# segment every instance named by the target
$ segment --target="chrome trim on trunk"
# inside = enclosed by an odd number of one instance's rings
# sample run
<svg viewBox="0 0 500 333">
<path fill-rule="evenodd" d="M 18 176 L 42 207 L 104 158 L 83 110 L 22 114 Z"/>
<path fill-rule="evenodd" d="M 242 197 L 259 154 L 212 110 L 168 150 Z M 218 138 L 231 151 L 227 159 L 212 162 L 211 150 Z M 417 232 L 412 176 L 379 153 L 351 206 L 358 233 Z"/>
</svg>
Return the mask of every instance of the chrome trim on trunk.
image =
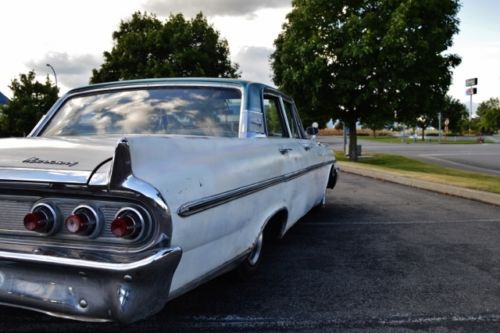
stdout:
<svg viewBox="0 0 500 333">
<path fill-rule="evenodd" d="M 72 184 L 86 184 L 91 172 L 87 171 L 67 170 L 55 170 L 23 168 L 0 168 L 0 178 L 2 181 L 25 182 L 54 182 Z"/>
</svg>

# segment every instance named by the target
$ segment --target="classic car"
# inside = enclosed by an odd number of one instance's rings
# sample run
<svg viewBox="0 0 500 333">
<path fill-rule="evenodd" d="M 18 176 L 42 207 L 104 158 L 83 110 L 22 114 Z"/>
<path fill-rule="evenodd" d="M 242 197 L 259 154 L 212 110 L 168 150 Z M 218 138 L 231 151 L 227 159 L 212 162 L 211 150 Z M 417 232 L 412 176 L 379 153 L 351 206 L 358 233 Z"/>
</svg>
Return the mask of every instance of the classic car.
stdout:
<svg viewBox="0 0 500 333">
<path fill-rule="evenodd" d="M 224 272 L 235 269 L 242 274 L 251 274 L 261 261 L 263 243 L 279 238 L 313 207 L 324 203 L 327 189 L 335 186 L 337 175 L 334 153 L 304 132 L 293 100 L 272 87 L 242 80 L 187 79 L 151 79 L 98 84 L 72 90 L 57 101 L 26 138 L 7 138 L 0 141 L 0 303 L 66 318 L 89 321 L 115 321 L 127 323 L 142 319 L 161 310 L 167 301 Z"/>
</svg>

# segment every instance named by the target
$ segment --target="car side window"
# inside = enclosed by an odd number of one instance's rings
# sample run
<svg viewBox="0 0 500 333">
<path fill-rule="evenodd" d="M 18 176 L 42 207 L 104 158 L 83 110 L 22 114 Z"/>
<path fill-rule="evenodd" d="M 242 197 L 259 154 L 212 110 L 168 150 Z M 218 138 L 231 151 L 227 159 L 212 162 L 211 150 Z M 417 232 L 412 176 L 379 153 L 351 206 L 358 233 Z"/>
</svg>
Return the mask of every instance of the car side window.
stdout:
<svg viewBox="0 0 500 333">
<path fill-rule="evenodd" d="M 266 123 L 267 129 L 267 133 L 268 137 L 289 137 L 288 132 L 286 128 L 285 122 L 283 120 L 282 115 L 280 111 L 280 100 L 278 97 L 271 95 L 264 95 L 264 112 Z"/>
<path fill-rule="evenodd" d="M 298 127 L 297 122 L 294 116 L 293 107 L 293 105 L 289 102 L 285 100 L 284 101 L 284 108 L 285 113 L 291 133 L 291 137 L 296 138 L 300 138 L 300 131 Z"/>
</svg>

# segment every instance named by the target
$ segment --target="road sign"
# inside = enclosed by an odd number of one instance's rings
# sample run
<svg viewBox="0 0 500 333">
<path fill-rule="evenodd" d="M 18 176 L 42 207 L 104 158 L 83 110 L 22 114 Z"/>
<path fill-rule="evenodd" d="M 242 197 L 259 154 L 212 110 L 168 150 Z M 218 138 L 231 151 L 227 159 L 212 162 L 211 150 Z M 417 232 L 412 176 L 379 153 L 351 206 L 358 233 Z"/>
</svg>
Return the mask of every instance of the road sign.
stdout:
<svg viewBox="0 0 500 333">
<path fill-rule="evenodd" d="M 472 96 L 475 94 L 477 94 L 477 88 L 473 87 L 474 86 L 478 84 L 478 79 L 476 78 L 470 78 L 472 79 L 467 79 L 465 83 L 466 85 L 466 87 L 471 87 L 467 89 L 466 90 L 466 95 L 470 96 L 470 101 L 469 120 L 469 137 L 471 134 L 471 129 L 470 125 L 472 121 Z"/>
<path fill-rule="evenodd" d="M 473 87 L 475 88 L 470 88 L 466 89 L 466 95 L 468 95 L 473 96 L 471 95 L 477 94 L 477 88 Z"/>
<path fill-rule="evenodd" d="M 470 87 L 474 86 L 478 84 L 478 78 L 470 78 L 472 79 L 467 79 L 465 82 L 466 87 Z"/>
</svg>

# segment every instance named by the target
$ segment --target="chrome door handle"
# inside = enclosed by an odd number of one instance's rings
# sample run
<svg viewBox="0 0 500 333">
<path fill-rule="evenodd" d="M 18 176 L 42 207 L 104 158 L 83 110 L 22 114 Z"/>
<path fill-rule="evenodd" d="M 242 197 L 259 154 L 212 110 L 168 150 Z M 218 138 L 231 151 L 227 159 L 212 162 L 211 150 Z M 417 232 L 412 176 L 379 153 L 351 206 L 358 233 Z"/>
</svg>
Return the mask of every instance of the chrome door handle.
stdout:
<svg viewBox="0 0 500 333">
<path fill-rule="evenodd" d="M 288 148 L 282 147 L 284 148 L 279 148 L 279 152 L 284 155 L 285 154 L 289 154 L 287 153 L 291 151 L 294 149 L 290 148 Z"/>
</svg>

